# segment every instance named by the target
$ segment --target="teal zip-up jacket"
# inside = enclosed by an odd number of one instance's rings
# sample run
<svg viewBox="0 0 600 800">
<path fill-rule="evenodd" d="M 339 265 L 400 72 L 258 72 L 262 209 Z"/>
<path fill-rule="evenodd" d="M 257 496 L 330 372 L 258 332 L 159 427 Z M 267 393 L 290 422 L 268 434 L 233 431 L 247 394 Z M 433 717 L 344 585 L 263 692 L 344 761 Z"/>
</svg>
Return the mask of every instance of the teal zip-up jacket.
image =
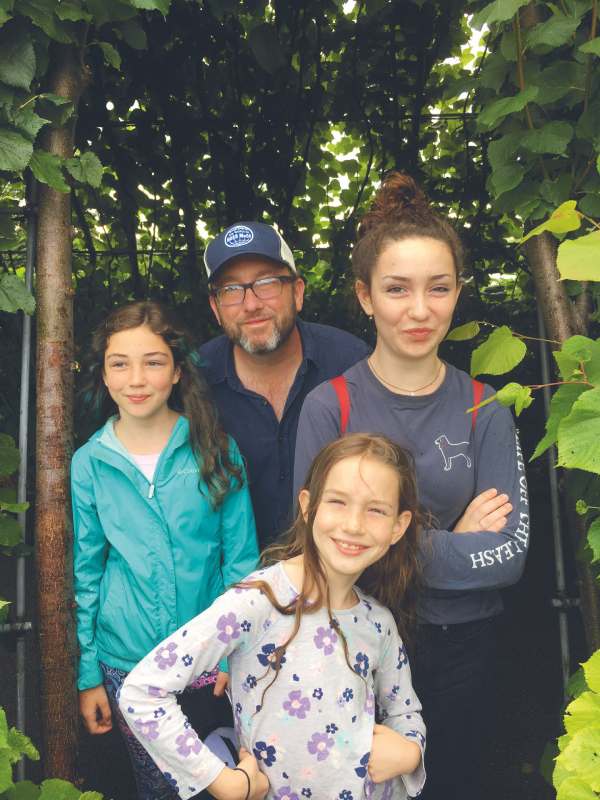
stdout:
<svg viewBox="0 0 600 800">
<path fill-rule="evenodd" d="M 80 659 L 78 688 L 82 690 L 102 684 L 103 677 L 98 661 L 129 672 L 152 648 L 194 616 L 206 609 L 227 587 L 248 575 L 255 568 L 258 558 L 254 518 L 245 475 L 243 487 L 229 491 L 219 509 L 213 509 L 208 492 L 199 491 L 199 467 L 189 442 L 189 421 L 180 416 L 158 461 L 152 484 L 146 478 L 115 435 L 112 418 L 75 453 L 70 470 L 74 526 L 75 592 Z M 236 443 L 231 439 L 230 457 L 236 464 L 243 465 Z"/>
</svg>

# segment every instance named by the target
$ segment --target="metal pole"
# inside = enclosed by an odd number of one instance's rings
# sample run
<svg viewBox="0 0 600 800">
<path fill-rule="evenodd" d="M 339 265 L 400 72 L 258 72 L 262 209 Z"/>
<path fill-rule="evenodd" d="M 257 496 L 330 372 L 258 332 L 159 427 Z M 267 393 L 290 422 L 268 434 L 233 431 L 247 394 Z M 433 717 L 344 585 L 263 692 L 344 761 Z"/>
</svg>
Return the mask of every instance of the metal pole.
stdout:
<svg viewBox="0 0 600 800">
<path fill-rule="evenodd" d="M 31 358 L 31 340 L 32 322 L 30 314 L 23 314 L 19 427 L 20 468 L 18 479 L 17 502 L 21 503 L 27 501 L 28 434 Z M 16 624 L 24 628 L 17 632 L 16 653 L 16 713 L 18 729 L 25 732 L 26 724 L 26 649 L 25 632 L 29 627 L 25 620 L 26 610 L 26 558 L 22 555 L 17 558 L 16 591 Z M 25 281 L 28 291 L 32 290 L 35 259 L 37 224 L 36 213 L 36 182 L 32 177 L 28 184 L 26 270 Z M 21 759 L 17 766 L 17 776 L 19 780 L 25 780 L 25 760 Z M 26 542 L 26 512 L 18 514 L 23 534 L 23 542 Z"/>
<path fill-rule="evenodd" d="M 558 484 L 556 467 L 557 449 L 553 446 L 547 450 L 547 458 L 549 479 L 553 540 L 555 559 L 555 573 L 557 596 L 553 601 L 553 605 L 558 609 L 559 634 L 561 654 L 561 666 L 564 696 L 567 697 L 567 687 L 570 675 L 570 660 L 567 610 L 574 604 L 566 597 L 566 589 L 563 546 L 561 527 Z M 542 383 L 546 384 L 550 383 L 550 372 L 548 352 L 548 347 L 546 341 L 540 341 L 540 352 Z M 543 393 L 545 412 L 545 418 L 549 419 L 551 394 L 549 386 L 544 386 Z M 537 308 L 539 339 L 546 339 L 546 331 L 539 303 Z"/>
</svg>

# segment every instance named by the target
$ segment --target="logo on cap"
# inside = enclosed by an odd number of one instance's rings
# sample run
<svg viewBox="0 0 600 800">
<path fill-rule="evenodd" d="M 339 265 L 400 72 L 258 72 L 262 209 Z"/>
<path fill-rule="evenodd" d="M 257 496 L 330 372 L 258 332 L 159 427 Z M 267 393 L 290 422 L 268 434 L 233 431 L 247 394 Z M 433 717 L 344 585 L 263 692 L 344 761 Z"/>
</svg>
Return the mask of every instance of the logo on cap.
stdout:
<svg viewBox="0 0 600 800">
<path fill-rule="evenodd" d="M 248 244 L 254 240 L 254 233 L 249 227 L 242 225 L 236 225 L 227 232 L 224 238 L 225 245 L 230 248 L 237 248 Z"/>
</svg>

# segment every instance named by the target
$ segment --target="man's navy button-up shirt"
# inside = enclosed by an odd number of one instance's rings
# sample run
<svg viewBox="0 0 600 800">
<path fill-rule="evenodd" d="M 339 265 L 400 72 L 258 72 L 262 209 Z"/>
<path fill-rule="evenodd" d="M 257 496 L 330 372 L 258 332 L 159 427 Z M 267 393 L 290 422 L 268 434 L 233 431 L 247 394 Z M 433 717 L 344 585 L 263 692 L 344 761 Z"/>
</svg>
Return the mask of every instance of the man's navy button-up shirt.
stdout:
<svg viewBox="0 0 600 800">
<path fill-rule="evenodd" d="M 295 441 L 300 411 L 305 397 L 317 385 L 338 375 L 369 354 L 370 350 L 364 342 L 353 335 L 333 327 L 297 320 L 303 348 L 303 359 L 288 395 L 281 421 L 278 420 L 272 407 L 264 397 L 244 387 L 235 372 L 232 343 L 223 335 L 208 342 L 200 348 L 206 379 L 211 386 L 223 428 L 235 439 L 246 462 L 259 542 L 261 549 L 276 539 L 290 524 L 292 517 L 292 487 Z"/>
</svg>

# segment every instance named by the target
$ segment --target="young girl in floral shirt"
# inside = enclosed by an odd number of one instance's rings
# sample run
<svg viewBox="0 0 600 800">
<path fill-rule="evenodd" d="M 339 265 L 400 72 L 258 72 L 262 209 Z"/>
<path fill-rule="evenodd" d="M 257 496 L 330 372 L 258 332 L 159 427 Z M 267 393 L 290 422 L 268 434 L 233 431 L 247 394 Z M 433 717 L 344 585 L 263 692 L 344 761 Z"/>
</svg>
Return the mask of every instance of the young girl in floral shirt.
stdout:
<svg viewBox="0 0 600 800">
<path fill-rule="evenodd" d="M 186 800 L 206 788 L 218 800 L 322 800 L 397 799 L 418 796 L 424 784 L 423 754 L 425 739 L 420 704 L 412 688 L 405 647 L 396 627 L 406 628 L 411 618 L 417 565 L 417 500 L 412 466 L 403 450 L 384 437 L 357 433 L 328 444 L 315 459 L 299 498 L 300 513 L 286 543 L 269 551 L 278 560 L 219 597 L 213 605 L 155 648 L 130 674 L 121 690 L 120 707 L 131 727 L 180 796 Z M 242 748 L 238 769 L 227 768 L 199 739 L 178 707 L 175 696 L 222 656 L 228 656 L 236 730 Z"/>
</svg>

